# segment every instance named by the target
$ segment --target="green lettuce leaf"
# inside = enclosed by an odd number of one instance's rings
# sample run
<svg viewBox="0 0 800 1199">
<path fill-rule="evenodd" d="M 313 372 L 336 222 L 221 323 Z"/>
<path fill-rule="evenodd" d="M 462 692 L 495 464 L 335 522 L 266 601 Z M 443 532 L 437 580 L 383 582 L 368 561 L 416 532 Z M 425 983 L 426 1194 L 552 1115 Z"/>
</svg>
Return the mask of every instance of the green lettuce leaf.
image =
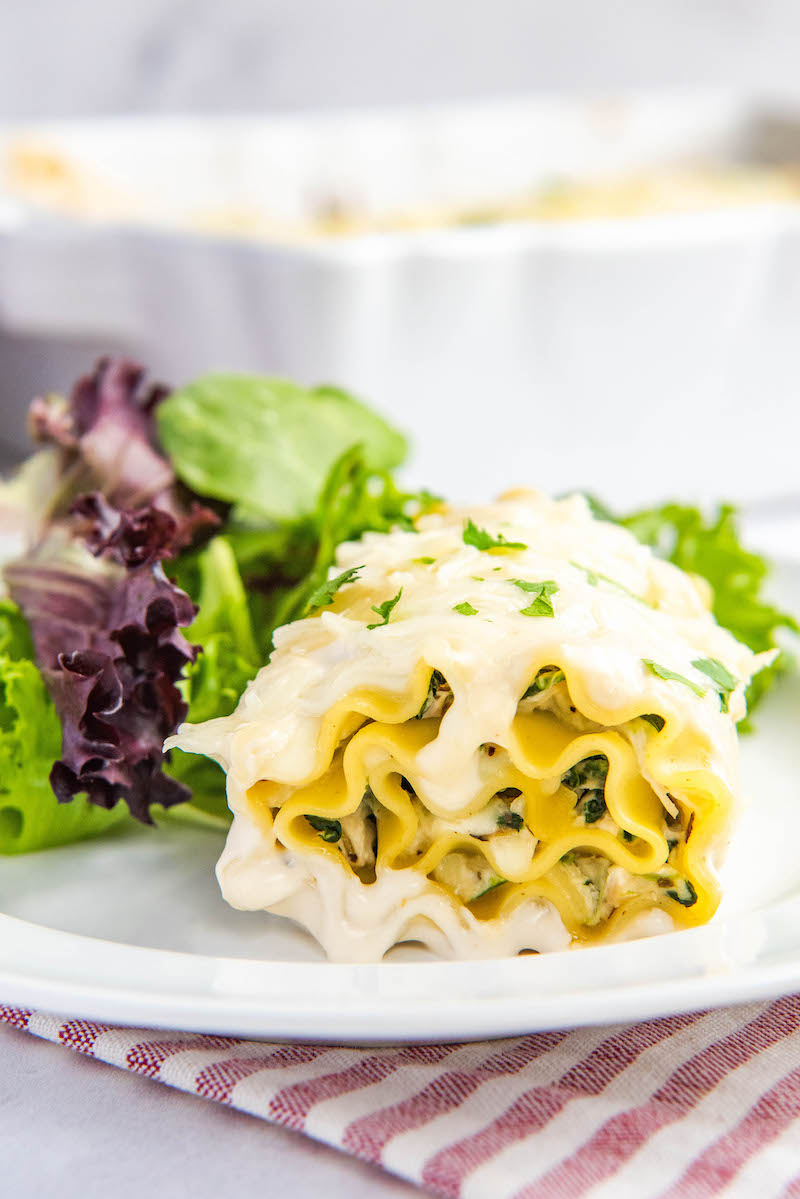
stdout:
<svg viewBox="0 0 800 1199">
<path fill-rule="evenodd" d="M 386 531 L 395 526 L 413 527 L 411 514 L 437 504 L 437 497 L 402 492 L 388 474 L 376 474 L 368 466 L 358 445 L 344 452 L 332 467 L 318 497 L 313 514 L 298 521 L 269 524 L 262 528 L 232 524 L 200 551 L 185 553 L 171 567 L 179 582 L 200 607 L 196 620 L 186 631 L 188 641 L 202 645 L 203 652 L 187 667 L 183 693 L 189 707 L 187 720 L 197 723 L 232 712 L 247 684 L 269 658 L 275 628 L 307 615 L 315 599 L 332 588 L 327 578 L 340 542 L 358 538 L 367 530 Z M 224 774 L 208 759 L 174 750 L 166 772 L 193 789 L 192 805 L 216 816 L 228 816 L 224 795 Z"/>
<path fill-rule="evenodd" d="M 312 513 L 328 472 L 342 452 L 359 442 L 367 469 L 384 472 L 400 464 L 407 454 L 407 440 L 376 413 L 345 392 L 331 387 L 305 388 L 285 380 L 243 375 L 208 375 L 169 395 L 159 406 L 156 415 L 160 439 L 179 478 L 198 494 L 234 504 L 234 519 L 253 526 L 267 521 L 294 520 Z"/>
<path fill-rule="evenodd" d="M 71 803 L 59 804 L 50 786 L 49 777 L 53 762 L 60 757 L 62 734 L 56 710 L 33 658 L 33 649 L 27 626 L 18 608 L 9 601 L 0 601 L 0 853 L 11 854 L 30 852 L 91 837 L 130 819 L 126 807 L 121 804 L 109 811 L 88 803 L 85 796 L 76 796 Z"/>
<path fill-rule="evenodd" d="M 263 663 L 259 657 L 246 592 L 234 553 L 227 538 L 219 534 L 183 568 L 183 579 L 190 578 L 199 610 L 196 620 L 185 632 L 189 641 L 202 646 L 202 652 L 187 666 L 181 689 L 188 706 L 187 720 L 197 723 L 229 714 L 234 710 L 244 689 Z M 227 820 L 230 816 L 225 799 L 225 775 L 213 760 L 172 749 L 165 772 L 192 789 L 192 805 Z"/>
<path fill-rule="evenodd" d="M 744 548 L 740 541 L 735 508 L 723 504 L 707 518 L 699 508 L 671 503 L 617 517 L 593 497 L 586 497 L 596 517 L 621 524 L 657 553 L 686 571 L 704 577 L 711 586 L 713 594 L 713 613 L 718 623 L 757 653 L 778 647 L 778 633 L 782 628 L 798 634 L 800 628 L 796 619 L 767 601 L 762 593 L 769 574 L 769 564 L 760 556 Z M 783 649 L 774 662 L 754 677 L 747 690 L 748 713 L 752 712 L 780 675 L 791 663 L 791 656 Z M 748 726 L 746 720 L 739 727 L 746 732 Z"/>
<path fill-rule="evenodd" d="M 248 589 L 252 591 L 256 625 L 263 630 L 264 641 L 270 646 L 275 629 L 307 614 L 311 602 L 327 582 L 337 546 L 344 541 L 358 540 L 366 531 L 385 532 L 396 526 L 413 529 L 413 514 L 433 508 L 439 501 L 428 493 L 407 493 L 398 488 L 389 474 L 372 472 L 360 446 L 355 446 L 343 453 L 333 465 L 321 490 L 311 519 L 290 535 L 296 550 L 293 561 L 276 561 L 268 554 L 250 559 L 244 572 L 248 580 Z M 239 557 L 240 535 L 234 529 L 229 536 Z M 287 573 L 293 566 L 295 582 L 288 584 Z"/>
</svg>

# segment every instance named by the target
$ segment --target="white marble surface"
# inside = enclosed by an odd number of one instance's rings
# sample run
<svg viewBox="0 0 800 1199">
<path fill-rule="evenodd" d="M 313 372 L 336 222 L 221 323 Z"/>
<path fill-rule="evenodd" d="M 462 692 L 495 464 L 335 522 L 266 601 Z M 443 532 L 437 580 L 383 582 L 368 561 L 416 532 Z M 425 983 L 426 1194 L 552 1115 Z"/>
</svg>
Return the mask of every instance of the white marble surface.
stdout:
<svg viewBox="0 0 800 1199">
<path fill-rule="evenodd" d="M 456 0 L 225 0 L 137 0 L 136 4 L 82 0 L 4 0 L 0 8 L 0 118 L 134 111 L 205 111 L 399 103 L 508 94 L 548 88 L 595 89 L 686 84 L 800 90 L 797 66 L 800 8 L 795 0 Z"/>
</svg>

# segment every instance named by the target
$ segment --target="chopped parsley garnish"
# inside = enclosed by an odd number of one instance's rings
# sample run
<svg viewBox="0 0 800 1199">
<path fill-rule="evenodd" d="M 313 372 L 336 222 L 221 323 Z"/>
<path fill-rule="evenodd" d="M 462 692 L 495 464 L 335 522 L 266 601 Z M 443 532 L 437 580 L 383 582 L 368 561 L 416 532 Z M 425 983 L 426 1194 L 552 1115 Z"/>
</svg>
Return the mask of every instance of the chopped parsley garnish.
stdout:
<svg viewBox="0 0 800 1199">
<path fill-rule="evenodd" d="M 549 597 L 542 593 L 533 599 L 531 603 L 524 608 L 520 610 L 520 614 L 531 617 L 554 617 L 554 611 L 552 603 Z"/>
<path fill-rule="evenodd" d="M 624 585 L 611 577 L 584 566 L 576 561 L 570 560 L 569 564 L 584 573 L 589 584 L 596 587 L 600 582 L 604 582 L 639 602 L 648 606 L 652 606 L 647 601 Z"/>
<path fill-rule="evenodd" d="M 328 843 L 335 843 L 340 840 L 342 833 L 341 823 L 337 820 L 333 820 L 308 814 L 304 817 L 313 829 L 318 832 L 322 840 Z"/>
<path fill-rule="evenodd" d="M 481 582 L 485 581 L 485 578 L 481 576 L 471 576 L 471 578 L 475 581 Z"/>
<path fill-rule="evenodd" d="M 709 677 L 716 686 L 720 696 L 722 711 L 727 712 L 730 694 L 736 688 L 738 681 L 719 660 L 710 658 L 699 658 L 691 663 L 695 668 Z"/>
<path fill-rule="evenodd" d="M 471 605 L 467 600 L 454 606 L 453 610 L 465 616 L 469 616 L 478 614 L 478 610 Z"/>
<path fill-rule="evenodd" d="M 511 582 L 522 590 L 527 593 L 543 593 L 547 595 L 555 594 L 559 589 L 558 584 L 551 580 L 540 582 L 535 582 L 519 579 L 512 579 Z"/>
<path fill-rule="evenodd" d="M 703 697 L 706 693 L 706 689 L 683 676 L 651 660 L 642 659 L 643 664 L 655 675 L 660 678 L 667 681 L 676 681 L 688 687 L 698 696 Z"/>
<path fill-rule="evenodd" d="M 306 614 L 321 607 L 332 604 L 335 595 L 341 587 L 355 581 L 359 576 L 359 572 L 365 568 L 361 566 L 349 568 L 334 578 L 324 582 L 310 594 L 307 605 Z"/>
<path fill-rule="evenodd" d="M 528 548 L 526 544 L 519 542 L 510 542 L 501 533 L 494 537 L 487 531 L 476 526 L 470 518 L 463 527 L 462 538 L 464 543 L 474 547 L 481 551 L 500 550 L 524 550 Z"/>
<path fill-rule="evenodd" d="M 433 565 L 436 561 L 435 557 L 424 556 L 413 559 L 414 564 Z"/>
<path fill-rule="evenodd" d="M 524 822 L 522 815 L 509 810 L 501 813 L 497 819 L 497 824 L 499 828 L 508 829 L 515 831 L 521 831 Z"/>
<path fill-rule="evenodd" d="M 665 727 L 665 719 L 658 714 L 650 713 L 648 714 L 642 714 L 641 719 L 647 722 L 659 732 Z"/>
<path fill-rule="evenodd" d="M 519 579 L 514 579 L 509 581 L 532 596 L 531 602 L 524 608 L 520 610 L 521 614 L 533 617 L 554 617 L 554 611 L 551 596 L 559 591 L 558 583 L 551 580 L 536 582 Z"/>
<path fill-rule="evenodd" d="M 548 668 L 544 668 L 538 672 L 532 683 L 527 689 L 521 698 L 523 700 L 536 695 L 565 680 L 564 672 L 555 667 Z"/>
<path fill-rule="evenodd" d="M 675 887 L 667 890 L 665 894 L 685 907 L 692 907 L 697 901 L 698 897 L 696 891 L 691 882 L 687 879 L 682 879 Z"/>
<path fill-rule="evenodd" d="M 390 616 L 393 610 L 401 598 L 402 592 L 402 587 L 395 596 L 390 599 L 383 602 L 377 606 L 373 605 L 371 610 L 382 618 L 379 622 L 371 623 L 366 626 L 370 630 L 388 625 Z"/>
<path fill-rule="evenodd" d="M 568 563 L 575 568 L 584 573 L 589 584 L 595 586 L 599 583 L 601 576 L 592 570 L 572 560 Z"/>
</svg>

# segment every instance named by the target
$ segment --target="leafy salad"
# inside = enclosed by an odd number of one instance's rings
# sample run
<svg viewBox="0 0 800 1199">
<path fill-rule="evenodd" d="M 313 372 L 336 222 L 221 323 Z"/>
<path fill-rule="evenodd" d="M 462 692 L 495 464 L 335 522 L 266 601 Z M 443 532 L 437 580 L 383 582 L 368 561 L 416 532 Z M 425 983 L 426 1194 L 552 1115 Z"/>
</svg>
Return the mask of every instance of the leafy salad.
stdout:
<svg viewBox="0 0 800 1199">
<path fill-rule="evenodd" d="M 143 370 L 131 361 L 105 359 L 65 397 L 51 395 L 32 402 L 29 424 L 39 448 L 0 490 L 0 853 L 23 853 L 90 837 L 126 820 L 155 824 L 167 813 L 219 825 L 228 818 L 222 772 L 213 762 L 177 751 L 163 756 L 162 743 L 186 719 L 199 722 L 232 712 L 246 684 L 268 659 L 275 629 L 330 603 L 343 577 L 328 579 L 337 546 L 370 530 L 413 529 L 415 518 L 441 502 L 428 492 L 404 492 L 392 474 L 407 456 L 407 440 L 384 419 L 344 391 L 246 375 L 209 375 L 173 392 L 146 383 Z M 712 584 L 715 618 L 755 651 L 771 649 L 781 628 L 799 631 L 795 620 L 762 599 L 767 563 L 740 546 L 734 510 L 725 506 L 709 519 L 697 509 L 672 504 L 618 518 L 591 499 L 596 515 L 624 524 L 657 552 Z M 787 663 L 784 654 L 751 684 L 750 711 Z M 386 623 L 396 598 L 374 609 Z"/>
</svg>

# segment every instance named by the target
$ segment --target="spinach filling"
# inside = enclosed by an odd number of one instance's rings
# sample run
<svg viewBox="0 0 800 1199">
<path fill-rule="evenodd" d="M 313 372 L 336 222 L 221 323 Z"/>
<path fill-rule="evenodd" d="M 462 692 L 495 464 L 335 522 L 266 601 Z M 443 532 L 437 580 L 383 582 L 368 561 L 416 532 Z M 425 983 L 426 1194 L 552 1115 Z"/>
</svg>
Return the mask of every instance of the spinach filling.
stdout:
<svg viewBox="0 0 800 1199">
<path fill-rule="evenodd" d="M 607 811 L 605 796 L 605 787 L 608 770 L 608 759 L 603 755 L 595 755 L 578 762 L 562 776 L 562 784 L 575 793 L 575 805 L 580 811 L 586 824 L 593 824 L 603 818 Z"/>
<path fill-rule="evenodd" d="M 305 819 L 314 830 L 317 831 L 321 839 L 328 843 L 336 843 L 341 839 L 342 833 L 342 827 L 340 821 L 306 814 Z"/>
<path fill-rule="evenodd" d="M 416 719 L 443 716 L 453 701 L 453 693 L 443 674 L 437 670 L 433 670 L 429 683 L 428 692 L 419 711 L 416 715 Z"/>
<path fill-rule="evenodd" d="M 678 903 L 687 908 L 693 906 L 697 901 L 698 897 L 695 889 L 691 882 L 687 879 L 679 879 L 673 887 L 667 890 L 667 895 Z"/>
<path fill-rule="evenodd" d="M 524 693 L 520 699 L 523 700 L 534 697 L 547 690 L 558 683 L 564 681 L 565 677 L 564 673 L 557 666 L 549 665 L 540 669 L 531 684 Z"/>
<path fill-rule="evenodd" d="M 520 831 L 523 827 L 524 821 L 522 815 L 509 809 L 500 813 L 497 818 L 497 826 L 501 829 L 509 829 L 513 831 Z"/>
</svg>

